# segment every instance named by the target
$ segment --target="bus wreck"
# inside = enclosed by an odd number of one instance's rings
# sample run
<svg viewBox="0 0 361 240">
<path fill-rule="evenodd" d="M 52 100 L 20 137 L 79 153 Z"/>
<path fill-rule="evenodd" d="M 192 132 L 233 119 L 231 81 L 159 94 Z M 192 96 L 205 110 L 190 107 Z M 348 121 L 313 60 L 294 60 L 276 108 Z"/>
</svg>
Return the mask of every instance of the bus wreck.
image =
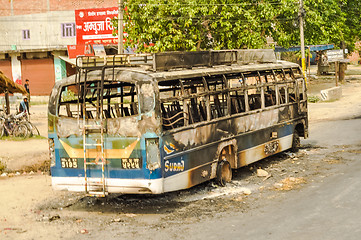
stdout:
<svg viewBox="0 0 361 240">
<path fill-rule="evenodd" d="M 219 51 L 159 53 L 151 55 L 122 55 L 108 56 L 105 60 L 94 57 L 78 57 L 77 62 L 77 74 L 56 82 L 49 100 L 49 136 L 52 182 L 54 189 L 85 192 L 90 195 L 104 196 L 110 193 L 147 193 L 156 194 L 188 188 L 214 178 L 222 185 L 231 180 L 232 170 L 249 164 L 269 156 L 288 149 L 296 150 L 300 143 L 300 137 L 308 137 L 307 102 L 305 81 L 298 65 L 290 62 L 278 62 L 272 57 L 265 57 L 264 51 L 226 50 Z M 250 60 L 249 57 L 258 55 L 262 57 Z"/>
</svg>

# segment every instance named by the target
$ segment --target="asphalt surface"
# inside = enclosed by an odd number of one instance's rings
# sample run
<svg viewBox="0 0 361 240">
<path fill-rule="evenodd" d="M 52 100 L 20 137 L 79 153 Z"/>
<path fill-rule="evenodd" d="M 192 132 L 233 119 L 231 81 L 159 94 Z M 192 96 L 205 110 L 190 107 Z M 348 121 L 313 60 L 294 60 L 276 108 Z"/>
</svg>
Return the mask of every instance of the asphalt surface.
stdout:
<svg viewBox="0 0 361 240">
<path fill-rule="evenodd" d="M 301 190 L 288 193 L 286 198 L 276 201 L 268 201 L 266 205 L 248 212 L 219 219 L 209 222 L 201 222 L 187 230 L 187 235 L 192 239 L 290 239 L 361 239 L 361 157 L 357 153 L 361 146 L 361 119 L 357 119 L 322 122 L 312 125 L 310 138 L 302 143 L 326 147 L 331 151 L 338 146 L 347 145 L 355 150 L 356 154 L 347 154 L 347 164 L 338 165 L 331 176 L 325 177 L 323 181 L 312 183 Z"/>
</svg>

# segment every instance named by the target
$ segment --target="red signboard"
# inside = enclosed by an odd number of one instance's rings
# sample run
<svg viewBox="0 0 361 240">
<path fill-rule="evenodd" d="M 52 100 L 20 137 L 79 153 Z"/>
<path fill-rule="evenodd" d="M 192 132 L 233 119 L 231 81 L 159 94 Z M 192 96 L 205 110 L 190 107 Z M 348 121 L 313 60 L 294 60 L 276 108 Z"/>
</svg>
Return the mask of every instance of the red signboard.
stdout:
<svg viewBox="0 0 361 240">
<path fill-rule="evenodd" d="M 70 59 L 75 58 L 80 55 L 85 56 L 94 56 L 94 52 L 91 45 L 89 44 L 81 44 L 79 45 L 69 45 L 67 46 L 68 52 L 68 56 Z"/>
<path fill-rule="evenodd" d="M 111 18 L 118 17 L 118 7 L 112 7 L 110 8 L 84 9 L 79 10 L 75 10 L 76 31 L 77 39 L 77 45 L 82 44 L 102 44 L 104 45 L 117 44 L 118 42 L 117 36 L 112 36 L 113 27 L 111 22 Z"/>
</svg>

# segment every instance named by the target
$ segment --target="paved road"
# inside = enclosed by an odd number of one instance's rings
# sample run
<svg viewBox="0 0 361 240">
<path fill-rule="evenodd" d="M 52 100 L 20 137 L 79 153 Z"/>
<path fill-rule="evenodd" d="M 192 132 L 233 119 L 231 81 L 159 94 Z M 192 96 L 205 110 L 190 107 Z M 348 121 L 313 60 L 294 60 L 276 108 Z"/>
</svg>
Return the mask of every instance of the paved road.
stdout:
<svg viewBox="0 0 361 240">
<path fill-rule="evenodd" d="M 349 154 L 347 163 L 336 167 L 335 174 L 326 178 L 321 182 L 311 184 L 301 190 L 289 193 L 286 198 L 278 202 L 274 201 L 268 202 L 266 206 L 246 213 L 215 220 L 211 222 L 200 223 L 196 226 L 189 228 L 187 234 L 192 239 L 275 239 L 324 239 L 361 239 L 361 157 L 356 154 Z M 331 149 L 337 145 L 351 145 L 361 148 L 361 119 L 322 122 L 312 125 L 310 139 L 303 142 L 327 147 Z"/>
</svg>

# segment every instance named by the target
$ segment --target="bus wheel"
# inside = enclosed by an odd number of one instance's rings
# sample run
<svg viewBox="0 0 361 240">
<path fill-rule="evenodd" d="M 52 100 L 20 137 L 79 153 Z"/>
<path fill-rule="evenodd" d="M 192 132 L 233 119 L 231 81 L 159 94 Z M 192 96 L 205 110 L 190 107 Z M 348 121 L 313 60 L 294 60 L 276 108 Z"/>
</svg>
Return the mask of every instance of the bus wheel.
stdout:
<svg viewBox="0 0 361 240">
<path fill-rule="evenodd" d="M 300 147 L 300 138 L 298 133 L 295 129 L 293 136 L 291 151 L 294 152 L 298 152 L 298 151 Z"/>
<path fill-rule="evenodd" d="M 223 160 L 219 162 L 217 168 L 217 183 L 221 186 L 225 186 L 227 182 L 230 182 L 232 178 L 232 173 L 231 166 L 229 162 L 225 160 Z"/>
</svg>

